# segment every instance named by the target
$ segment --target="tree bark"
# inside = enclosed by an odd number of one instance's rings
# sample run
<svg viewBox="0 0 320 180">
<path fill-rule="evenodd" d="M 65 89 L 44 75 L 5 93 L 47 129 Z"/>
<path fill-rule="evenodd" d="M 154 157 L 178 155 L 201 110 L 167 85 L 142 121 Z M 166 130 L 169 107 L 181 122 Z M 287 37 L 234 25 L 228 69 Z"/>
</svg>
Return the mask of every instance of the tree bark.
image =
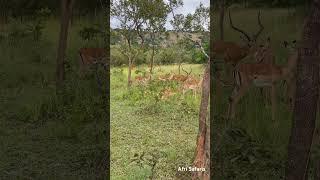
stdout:
<svg viewBox="0 0 320 180">
<path fill-rule="evenodd" d="M 320 180 L 320 159 L 315 159 L 314 166 L 314 180 Z M 320 130 L 318 127 L 315 131 L 313 141 L 313 145 L 315 146 L 319 146 L 320 144 L 320 134 L 319 130 Z"/>
<path fill-rule="evenodd" d="M 128 85 L 127 83 L 128 87 L 129 88 L 130 88 L 132 83 L 131 75 L 132 65 L 132 60 L 129 56 L 128 65 Z"/>
<path fill-rule="evenodd" d="M 314 57 L 318 57 L 319 53 L 318 49 L 320 38 L 319 30 L 320 32 L 320 9 L 319 0 L 313 0 L 313 3 L 309 15 L 306 17 L 302 37 L 302 42 L 298 50 L 299 55 L 297 73 L 297 82 L 293 121 L 288 148 L 288 159 L 286 167 L 285 178 L 287 180 L 304 180 L 307 175 L 307 171 L 310 155 L 310 149 L 312 142 L 313 135 L 315 127 L 315 123 L 317 108 L 317 102 L 319 94 L 319 67 L 314 64 L 316 62 Z"/>
<path fill-rule="evenodd" d="M 220 15 L 219 19 L 220 35 L 220 40 L 224 40 L 224 24 L 225 8 L 225 0 L 222 0 L 220 6 Z M 217 98 L 216 100 L 219 104 L 220 102 L 220 101 L 222 85 L 219 81 L 216 81 L 216 96 Z M 220 73 L 218 69 L 216 72 L 216 75 L 217 79 L 221 79 L 220 77 Z"/>
<path fill-rule="evenodd" d="M 226 1 L 222 0 L 220 6 L 220 16 L 219 20 L 220 34 L 220 39 L 223 40 L 224 40 L 224 24 L 225 8 L 225 2 Z"/>
<path fill-rule="evenodd" d="M 317 160 L 315 165 L 315 169 L 314 180 L 320 180 L 320 160 Z"/>
<path fill-rule="evenodd" d="M 150 72 L 152 75 L 154 62 L 155 46 L 154 45 L 152 48 L 152 52 L 150 62 Z"/>
<path fill-rule="evenodd" d="M 67 45 L 68 32 L 68 28 L 70 20 L 71 12 L 72 12 L 73 0 L 61 0 L 61 12 L 62 10 L 61 19 L 61 23 L 59 40 L 58 53 L 57 57 L 56 74 L 56 85 L 58 90 L 59 88 L 63 86 L 63 82 L 65 78 L 65 70 L 64 66 L 65 62 L 65 53 Z"/>
<path fill-rule="evenodd" d="M 210 130 L 209 119 L 207 122 L 207 117 L 209 101 L 210 91 L 210 60 L 209 60 L 205 70 L 202 86 L 202 94 L 200 107 L 199 118 L 199 127 L 197 143 L 196 154 L 195 159 L 193 165 L 198 168 L 205 168 L 206 171 L 202 172 L 194 172 L 193 177 L 193 179 L 209 180 L 210 178 Z"/>
<path fill-rule="evenodd" d="M 74 24 L 74 12 L 72 7 L 70 14 L 70 26 L 73 26 Z"/>
</svg>

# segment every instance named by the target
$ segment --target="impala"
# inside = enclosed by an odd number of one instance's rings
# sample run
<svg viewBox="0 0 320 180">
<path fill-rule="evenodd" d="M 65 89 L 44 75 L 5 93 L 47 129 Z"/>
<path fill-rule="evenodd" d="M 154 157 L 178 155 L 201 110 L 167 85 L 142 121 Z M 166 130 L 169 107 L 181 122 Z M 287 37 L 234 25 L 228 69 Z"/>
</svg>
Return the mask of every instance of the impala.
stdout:
<svg viewBox="0 0 320 180">
<path fill-rule="evenodd" d="M 182 69 L 186 74 L 187 75 L 177 74 L 179 75 L 175 74 L 172 76 L 171 76 L 170 80 L 176 81 L 178 82 L 182 82 L 182 83 L 186 81 L 189 77 L 192 71 L 192 70 L 191 68 L 190 72 L 187 72 L 183 67 Z"/>
<path fill-rule="evenodd" d="M 271 47 L 271 43 L 270 38 L 268 38 L 265 44 L 266 45 L 261 46 L 258 49 L 256 53 L 254 53 L 254 59 L 257 61 L 255 62 L 262 63 L 275 64 L 275 58 L 274 53 Z M 288 89 L 287 93 L 288 93 L 290 97 L 289 98 L 290 103 L 291 103 L 293 96 L 291 91 L 294 90 L 293 84 L 290 82 L 293 82 L 294 74 L 291 73 L 285 80 L 287 83 Z M 291 42 L 293 43 L 286 42 L 285 40 L 283 44 L 285 48 L 291 48 L 291 50 L 295 50 L 296 45 L 296 41 L 295 40 Z M 263 88 L 260 88 L 260 91 L 263 96 Z"/>
<path fill-rule="evenodd" d="M 170 80 L 179 82 L 183 82 L 187 80 L 188 78 L 188 76 L 179 74 L 177 75 L 175 74 L 171 76 Z"/>
<path fill-rule="evenodd" d="M 274 64 L 270 63 L 251 63 L 239 64 L 234 73 L 235 83 L 236 85 L 233 91 L 233 94 L 229 97 L 228 117 L 234 118 L 235 114 L 235 108 L 240 99 L 244 96 L 251 86 L 262 87 L 271 87 L 272 116 L 272 120 L 275 121 L 276 98 L 275 85 L 277 81 L 284 80 L 290 81 L 291 77 L 294 76 L 296 64 L 298 56 L 298 54 L 296 51 L 289 56 L 287 64 L 284 66 L 278 66 Z M 264 53 L 260 54 L 265 58 L 269 58 L 275 56 L 269 51 L 261 51 Z M 256 59 L 258 56 L 256 54 Z"/>
<path fill-rule="evenodd" d="M 151 75 L 149 74 L 147 74 L 143 76 L 136 76 L 135 78 L 135 82 L 139 85 L 146 85 L 151 79 Z"/>
<path fill-rule="evenodd" d="M 172 96 L 176 94 L 176 92 L 175 92 L 170 88 L 166 88 L 164 89 L 160 92 L 161 100 L 165 100 Z"/>
<path fill-rule="evenodd" d="M 80 71 L 83 73 L 86 68 L 86 66 L 89 66 L 98 62 L 103 62 L 101 63 L 105 64 L 106 57 L 106 53 L 104 48 L 82 48 L 79 50 L 80 60 L 80 64 L 79 62 L 80 67 Z"/>
<path fill-rule="evenodd" d="M 172 79 L 173 78 L 173 74 L 172 73 L 168 73 L 164 75 L 160 75 L 158 78 L 158 80 L 163 81 L 168 81 Z"/>
<path fill-rule="evenodd" d="M 182 91 L 184 96 L 185 94 L 188 90 L 192 90 L 193 92 L 193 96 L 196 97 L 196 94 L 200 91 L 202 82 L 202 77 L 201 79 L 193 78 L 195 77 L 190 77 L 185 81 L 184 82 L 182 86 Z"/>
<path fill-rule="evenodd" d="M 212 52 L 216 55 L 222 55 L 225 62 L 225 63 L 230 63 L 234 66 L 235 66 L 250 53 L 256 51 L 257 47 L 257 45 L 256 41 L 259 36 L 262 32 L 264 28 L 264 27 L 261 22 L 260 16 L 260 12 L 259 10 L 258 16 L 258 20 L 259 30 L 251 37 L 244 31 L 239 28 L 234 26 L 232 20 L 230 10 L 229 13 L 229 21 L 232 29 L 242 34 L 241 38 L 246 41 L 246 45 L 242 46 L 239 45 L 233 42 L 229 42 L 220 40 L 215 41 L 213 44 L 212 48 Z M 242 37 L 244 36 L 245 38 Z"/>
</svg>

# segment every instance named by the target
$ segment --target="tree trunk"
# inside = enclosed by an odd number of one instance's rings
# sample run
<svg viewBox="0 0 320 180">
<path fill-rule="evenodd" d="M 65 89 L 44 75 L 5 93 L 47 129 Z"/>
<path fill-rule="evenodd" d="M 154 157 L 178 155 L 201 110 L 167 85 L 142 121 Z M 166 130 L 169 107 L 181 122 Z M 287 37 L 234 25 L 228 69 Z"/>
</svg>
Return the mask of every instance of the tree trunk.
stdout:
<svg viewBox="0 0 320 180">
<path fill-rule="evenodd" d="M 202 94 L 200 107 L 199 118 L 199 129 L 197 143 L 196 154 L 195 159 L 193 165 L 198 168 L 205 168 L 206 171 L 202 172 L 194 172 L 193 177 L 193 179 L 209 180 L 210 178 L 210 129 L 209 120 L 207 121 L 208 106 L 209 102 L 210 88 L 210 60 L 209 60 L 204 74 L 202 86 Z"/>
<path fill-rule="evenodd" d="M 314 180 L 320 180 L 320 160 L 317 160 L 315 165 L 315 169 Z"/>
<path fill-rule="evenodd" d="M 220 39 L 223 40 L 224 40 L 224 24 L 225 8 L 225 1 L 223 0 L 221 1 L 220 10 L 220 16 L 219 20 L 220 34 Z"/>
<path fill-rule="evenodd" d="M 131 74 L 132 66 L 132 62 L 131 58 L 129 58 L 128 63 L 128 88 L 130 88 L 132 83 Z"/>
<path fill-rule="evenodd" d="M 56 70 L 56 83 L 57 89 L 58 89 L 63 86 L 63 82 L 65 78 L 65 70 L 64 65 L 65 57 L 65 53 L 67 45 L 68 29 L 68 27 L 70 19 L 73 3 L 73 0 L 61 0 L 61 8 L 62 12 L 61 17 L 61 23 L 59 41 L 58 52 Z"/>
<path fill-rule="evenodd" d="M 315 159 L 314 164 L 314 180 L 320 180 L 320 159 Z M 320 144 L 320 133 L 319 129 L 320 131 L 319 126 L 315 131 L 313 139 L 313 146 L 319 146 Z"/>
<path fill-rule="evenodd" d="M 301 44 L 298 51 L 299 55 L 297 73 L 297 82 L 293 121 L 288 148 L 288 159 L 286 167 L 285 180 L 304 180 L 306 176 L 310 155 L 310 149 L 315 126 L 315 120 L 316 118 L 319 82 L 319 67 L 314 64 L 316 62 L 314 57 L 319 57 L 319 52 L 318 48 L 320 39 L 319 35 L 320 27 L 320 9 L 319 0 L 313 0 L 313 5 L 311 8 L 309 16 L 305 20 Z"/>
<path fill-rule="evenodd" d="M 73 26 L 74 24 L 74 13 L 72 8 L 70 15 L 70 26 Z"/>
<path fill-rule="evenodd" d="M 150 74 L 152 74 L 153 70 L 154 61 L 155 47 L 154 45 L 152 48 L 152 52 L 150 62 Z"/>
<path fill-rule="evenodd" d="M 220 6 L 220 15 L 219 19 L 220 35 L 220 40 L 224 40 L 224 24 L 225 8 L 225 0 L 222 0 Z M 219 81 L 216 81 L 216 98 L 217 96 L 216 102 L 220 103 L 220 101 L 222 85 Z M 218 69 L 216 72 L 216 75 L 217 79 L 221 79 L 220 77 L 220 73 Z"/>
<path fill-rule="evenodd" d="M 103 100 L 104 104 L 102 105 L 106 108 L 103 108 L 105 112 L 107 117 L 101 116 L 101 121 L 105 121 L 105 124 L 103 133 L 106 137 L 106 141 L 104 142 L 110 142 L 110 111 L 109 107 L 110 103 L 110 53 L 110 45 L 109 47 L 110 41 L 110 30 L 109 32 L 110 26 L 110 3 L 106 2 L 105 1 L 105 5 L 102 5 L 104 14 L 104 21 L 103 25 L 105 26 L 105 30 L 103 34 L 104 35 L 103 40 L 104 38 L 104 47 L 106 51 L 106 60 L 105 58 L 106 66 L 104 75 L 105 79 L 105 93 L 103 93 Z M 109 164 L 110 156 L 110 147 L 109 143 L 106 143 L 105 146 L 104 151 L 104 155 L 103 157 L 97 165 L 99 165 L 95 168 L 96 170 L 96 178 L 94 179 L 105 179 L 109 176 L 110 172 L 110 162 Z"/>
</svg>

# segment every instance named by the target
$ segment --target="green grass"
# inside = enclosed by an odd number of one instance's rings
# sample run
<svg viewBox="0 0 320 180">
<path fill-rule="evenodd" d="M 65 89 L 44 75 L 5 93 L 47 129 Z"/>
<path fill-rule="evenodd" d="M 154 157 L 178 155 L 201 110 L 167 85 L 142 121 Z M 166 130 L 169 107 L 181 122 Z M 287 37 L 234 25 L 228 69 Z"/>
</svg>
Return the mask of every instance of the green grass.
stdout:
<svg viewBox="0 0 320 180">
<path fill-rule="evenodd" d="M 178 89 L 178 85 L 174 83 L 162 83 L 156 80 L 156 76 L 172 71 L 177 73 L 177 66 L 169 65 L 160 67 L 163 72 L 159 72 L 157 67 L 155 70 L 154 79 L 147 87 L 135 86 L 127 91 L 127 73 L 126 68 L 112 68 L 111 71 L 111 165 L 111 179 L 147 179 L 151 176 L 155 179 L 176 179 L 177 170 L 179 166 L 190 165 L 193 161 L 198 129 L 198 112 L 200 100 L 200 95 L 195 99 L 191 93 L 183 98 L 180 92 L 167 100 L 159 100 L 159 92 L 164 88 L 169 86 Z M 184 69 L 188 70 L 192 67 L 192 71 L 195 75 L 204 71 L 201 65 L 183 65 Z M 142 156 L 141 160 L 133 161 L 137 157 Z M 148 67 L 142 66 L 137 68 L 141 70 Z"/>
<path fill-rule="evenodd" d="M 84 18 L 72 25 L 70 30 L 66 58 L 71 67 L 67 69 L 66 89 L 59 95 L 55 95 L 55 65 L 59 31 L 59 21 L 53 18 L 46 21 L 42 39 L 38 42 L 33 41 L 31 37 L 13 39 L 5 38 L 0 41 L 1 60 L 0 65 L 0 77 L 1 81 L 0 88 L 0 147 L 0 179 L 93 179 L 98 172 L 96 164 L 103 159 L 106 145 L 104 133 L 105 127 L 105 109 L 94 78 L 89 76 L 80 80 L 77 73 L 78 51 L 80 47 L 103 45 L 101 41 L 85 42 L 79 38 L 78 31 L 85 25 L 89 25 L 93 22 Z M 25 27 L 19 22 L 11 22 L 3 28 L 2 34 L 9 34 L 14 27 Z"/>
<path fill-rule="evenodd" d="M 214 137 L 212 137 L 216 146 L 214 148 L 215 178 L 220 179 L 280 179 L 284 176 L 284 172 L 287 153 L 287 146 L 289 139 L 291 127 L 292 114 L 285 100 L 287 98 L 284 86 L 279 82 L 277 85 L 277 97 L 276 124 L 273 124 L 271 118 L 271 104 L 269 95 L 269 103 L 265 106 L 263 98 L 260 94 L 258 88 L 253 87 L 249 91 L 241 100 L 236 109 L 237 118 L 230 122 L 224 119 L 227 109 L 228 98 L 233 90 L 229 88 L 223 88 L 221 97 L 219 102 L 215 101 L 214 112 L 215 121 L 214 126 Z M 303 22 L 303 12 L 298 9 L 297 10 L 291 9 L 289 14 L 288 9 L 261 9 L 262 24 L 266 28 L 258 42 L 262 44 L 266 37 L 271 37 L 272 47 L 276 56 L 276 63 L 280 65 L 285 64 L 288 52 L 281 43 L 285 40 L 290 41 L 300 39 Z M 244 29 L 251 34 L 255 33 L 258 27 L 257 22 L 257 15 L 258 9 L 232 9 L 233 24 Z M 240 34 L 230 29 L 228 16 L 226 14 L 225 29 L 225 39 L 229 41 L 233 41 L 241 43 Z M 219 31 L 213 33 L 219 38 Z"/>
</svg>

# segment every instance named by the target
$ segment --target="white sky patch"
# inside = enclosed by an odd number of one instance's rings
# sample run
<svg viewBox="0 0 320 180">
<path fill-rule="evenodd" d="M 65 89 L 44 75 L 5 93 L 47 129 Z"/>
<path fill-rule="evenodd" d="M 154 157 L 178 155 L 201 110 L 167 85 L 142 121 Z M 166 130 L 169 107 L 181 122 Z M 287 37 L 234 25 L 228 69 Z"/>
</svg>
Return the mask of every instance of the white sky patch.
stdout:
<svg viewBox="0 0 320 180">
<path fill-rule="evenodd" d="M 200 1 L 205 7 L 209 7 L 210 0 L 183 0 L 183 6 L 175 10 L 175 14 L 182 14 L 186 15 L 189 13 L 194 13 L 197 6 L 198 7 L 200 5 Z M 119 21 L 113 17 L 111 17 L 110 22 L 111 29 L 112 28 L 119 28 Z M 172 27 L 170 23 L 170 20 L 172 20 L 172 13 L 169 13 L 165 27 L 167 28 L 165 29 L 172 29 Z M 168 0 L 164 0 L 166 1 Z"/>
</svg>

